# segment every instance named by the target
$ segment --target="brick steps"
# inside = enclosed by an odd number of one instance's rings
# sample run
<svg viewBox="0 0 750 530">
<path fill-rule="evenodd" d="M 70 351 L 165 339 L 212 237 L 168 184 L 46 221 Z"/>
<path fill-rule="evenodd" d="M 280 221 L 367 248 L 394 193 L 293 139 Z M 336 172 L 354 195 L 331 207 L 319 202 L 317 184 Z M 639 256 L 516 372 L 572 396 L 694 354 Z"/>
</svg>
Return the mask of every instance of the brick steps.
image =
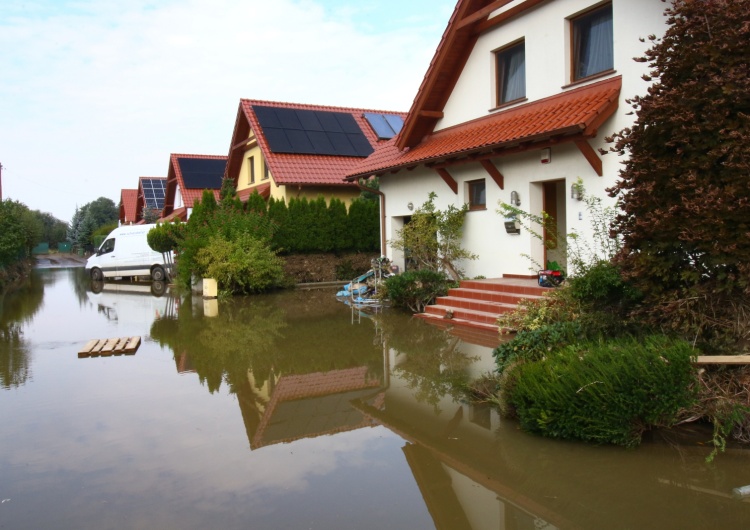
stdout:
<svg viewBox="0 0 750 530">
<path fill-rule="evenodd" d="M 458 288 L 450 289 L 447 296 L 439 297 L 434 305 L 427 306 L 424 312 L 417 316 L 436 326 L 447 329 L 454 335 L 473 343 L 489 346 L 496 346 L 501 340 L 497 323 L 498 318 L 504 313 L 512 311 L 522 299 L 540 298 L 549 289 L 537 286 L 536 280 L 504 279 L 470 280 L 462 281 Z"/>
</svg>

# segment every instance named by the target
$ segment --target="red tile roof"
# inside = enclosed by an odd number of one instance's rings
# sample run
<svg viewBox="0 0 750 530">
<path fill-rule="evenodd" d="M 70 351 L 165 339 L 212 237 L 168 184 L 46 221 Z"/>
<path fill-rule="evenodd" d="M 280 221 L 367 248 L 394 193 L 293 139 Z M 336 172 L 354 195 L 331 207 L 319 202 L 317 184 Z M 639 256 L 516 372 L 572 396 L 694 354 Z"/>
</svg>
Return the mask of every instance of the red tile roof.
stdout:
<svg viewBox="0 0 750 530">
<path fill-rule="evenodd" d="M 137 206 L 138 189 L 121 189 L 121 196 L 119 218 L 120 224 L 128 224 L 136 222 L 137 212 Z"/>
<path fill-rule="evenodd" d="M 238 192 L 237 191 L 237 196 L 242 202 L 246 202 L 251 194 L 257 191 L 263 199 L 268 199 L 270 196 L 270 182 L 266 182 L 259 185 L 249 188 L 244 189 Z"/>
<path fill-rule="evenodd" d="M 203 159 L 226 160 L 227 156 L 213 155 L 175 154 L 171 154 L 168 172 L 164 208 L 162 214 L 164 218 L 171 216 L 174 210 L 176 191 L 178 187 L 181 193 L 183 206 L 187 208 L 192 208 L 196 200 L 201 199 L 203 192 L 203 188 L 186 188 L 178 159 Z M 219 200 L 220 190 L 212 190 L 217 201 Z"/>
<path fill-rule="evenodd" d="M 618 76 L 604 81 L 574 89 L 547 98 L 495 113 L 485 117 L 435 132 L 427 136 L 414 147 L 399 151 L 394 138 L 379 148 L 346 177 L 350 180 L 427 163 L 482 154 L 496 153 L 500 157 L 502 151 L 537 142 L 554 139 L 561 141 L 594 136 L 601 123 L 613 114 L 617 108 L 622 78 Z"/>
<path fill-rule="evenodd" d="M 503 23 L 533 8 L 544 0 L 524 0 L 514 6 L 507 7 L 513 0 L 458 0 L 456 6 L 415 98 L 401 132 L 396 138 L 396 142 L 400 149 L 417 145 L 425 135 L 429 134 L 441 117 L 445 106 L 480 34 L 490 28 Z M 494 13 L 502 8 L 501 13 Z"/>
<path fill-rule="evenodd" d="M 354 186 L 344 181 L 344 177 L 363 161 L 361 157 L 275 153 L 271 151 L 254 110 L 254 106 L 350 113 L 355 120 L 374 149 L 385 141 L 378 141 L 377 136 L 363 116 L 364 113 L 393 114 L 405 118 L 406 114 L 402 112 L 327 106 L 241 99 L 231 145 L 241 147 L 243 142 L 247 139 L 251 130 L 254 132 L 264 158 L 269 168 L 272 178 L 277 185 L 290 185 L 313 186 L 317 185 L 336 186 Z M 239 148 L 230 150 L 226 176 L 233 179 L 236 184 L 243 157 L 243 150 Z"/>
</svg>

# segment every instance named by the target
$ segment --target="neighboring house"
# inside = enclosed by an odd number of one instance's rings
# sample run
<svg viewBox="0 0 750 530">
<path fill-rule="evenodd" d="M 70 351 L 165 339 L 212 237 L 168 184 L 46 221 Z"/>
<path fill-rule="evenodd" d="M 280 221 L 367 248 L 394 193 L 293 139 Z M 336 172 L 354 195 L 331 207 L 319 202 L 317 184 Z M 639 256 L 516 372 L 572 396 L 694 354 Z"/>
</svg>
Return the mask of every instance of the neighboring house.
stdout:
<svg viewBox="0 0 750 530">
<path fill-rule="evenodd" d="M 137 193 L 137 202 L 136 206 L 137 222 L 141 223 L 145 222 L 144 218 L 144 207 L 158 212 L 159 218 L 164 207 L 167 179 L 163 177 L 140 177 Z"/>
<path fill-rule="evenodd" d="M 119 206 L 119 225 L 127 225 L 137 223 L 137 209 L 138 189 L 121 189 L 121 198 Z"/>
<path fill-rule="evenodd" d="M 526 254 L 541 264 L 554 260 L 566 265 L 557 249 L 545 249 L 541 241 L 522 228 L 518 234 L 507 230 L 505 220 L 497 211 L 499 202 L 512 203 L 531 214 L 549 213 L 557 222 L 560 234 L 574 231 L 590 237 L 591 226 L 585 204 L 574 195 L 577 178 L 581 177 L 586 194 L 612 203 L 605 190 L 616 182 L 622 159 L 614 154 L 602 157 L 598 150 L 610 147 L 604 138 L 632 124 L 634 118 L 626 99 L 646 92 L 648 84 L 642 77 L 649 65 L 633 61 L 649 47 L 648 35 L 662 35 L 665 29 L 664 3 L 658 0 L 459 0 L 400 133 L 348 175 L 349 181 L 375 175 L 380 177 L 380 189 L 386 196 L 385 238 L 391 241 L 433 190 L 437 195 L 436 208 L 469 204 L 462 245 L 480 258 L 462 264 L 468 277 L 530 276 L 535 272 Z M 389 246 L 385 253 L 403 268 L 404 255 Z"/>
<path fill-rule="evenodd" d="M 171 154 L 166 185 L 164 204 L 161 220 L 171 220 L 177 218 L 186 221 L 191 214 L 195 201 L 201 199 L 204 190 L 212 190 L 218 202 L 219 195 L 226 166 L 227 157 L 223 156 L 207 155 Z"/>
<path fill-rule="evenodd" d="M 315 199 L 322 194 L 327 201 L 335 196 L 348 204 L 361 193 L 356 182 L 346 182 L 342 179 L 349 173 L 377 147 L 397 134 L 403 124 L 404 113 L 241 99 L 228 158 L 226 176 L 234 181 L 239 196 L 243 201 L 256 190 L 266 199 L 272 197 L 288 201 L 293 197 Z"/>
</svg>

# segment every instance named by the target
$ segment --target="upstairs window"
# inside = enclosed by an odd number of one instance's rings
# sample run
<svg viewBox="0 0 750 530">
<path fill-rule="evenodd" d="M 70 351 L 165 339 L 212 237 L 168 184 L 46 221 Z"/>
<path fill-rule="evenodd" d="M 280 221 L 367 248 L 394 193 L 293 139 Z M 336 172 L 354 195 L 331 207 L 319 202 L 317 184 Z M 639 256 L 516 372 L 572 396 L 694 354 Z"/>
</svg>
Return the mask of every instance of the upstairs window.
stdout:
<svg viewBox="0 0 750 530">
<path fill-rule="evenodd" d="M 486 187 L 484 178 L 479 180 L 476 180 L 467 182 L 468 189 L 469 209 L 472 210 L 486 210 Z"/>
<path fill-rule="evenodd" d="M 583 79 L 614 68 L 613 29 L 612 6 L 609 4 L 588 12 L 576 18 L 571 20 L 572 30 L 572 63 L 573 81 Z"/>
<path fill-rule="evenodd" d="M 496 60 L 497 84 L 497 99 L 496 103 L 498 106 L 525 98 L 526 94 L 525 51 L 525 42 L 522 41 L 495 52 Z"/>
</svg>

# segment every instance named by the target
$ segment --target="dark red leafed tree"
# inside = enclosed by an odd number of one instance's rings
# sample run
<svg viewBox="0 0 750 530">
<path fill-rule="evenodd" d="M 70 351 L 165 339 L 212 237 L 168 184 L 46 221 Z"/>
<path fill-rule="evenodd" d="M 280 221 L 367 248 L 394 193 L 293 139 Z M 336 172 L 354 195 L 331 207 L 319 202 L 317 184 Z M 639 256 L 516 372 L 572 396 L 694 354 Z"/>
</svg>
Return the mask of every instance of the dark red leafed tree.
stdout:
<svg viewBox="0 0 750 530">
<path fill-rule="evenodd" d="M 668 28 L 662 39 L 651 38 L 654 46 L 639 61 L 648 62 L 654 83 L 646 95 L 630 100 L 637 117 L 635 124 L 614 136 L 614 151 L 629 155 L 616 185 L 609 192 L 621 200 L 622 210 L 612 228 L 623 236 L 624 246 L 617 259 L 627 277 L 644 293 L 644 303 L 639 313 L 652 323 L 670 328 L 709 347 L 735 350 L 749 347 L 750 332 L 750 0 L 675 0 L 667 10 Z"/>
</svg>

